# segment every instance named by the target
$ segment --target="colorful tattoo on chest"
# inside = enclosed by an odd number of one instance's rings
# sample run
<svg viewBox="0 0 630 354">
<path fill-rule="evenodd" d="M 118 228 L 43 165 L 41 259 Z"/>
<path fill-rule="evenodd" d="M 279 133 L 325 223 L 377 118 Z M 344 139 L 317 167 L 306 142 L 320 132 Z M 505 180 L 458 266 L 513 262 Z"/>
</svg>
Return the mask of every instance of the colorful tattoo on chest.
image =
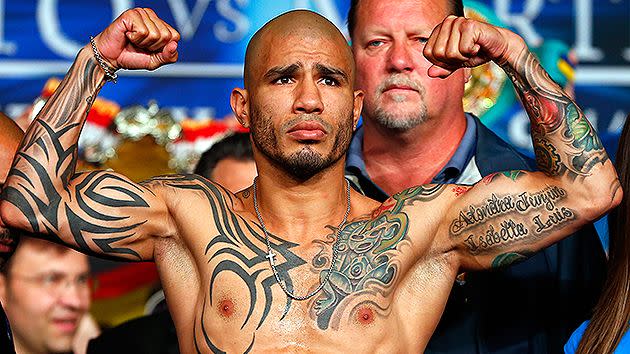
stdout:
<svg viewBox="0 0 630 354">
<path fill-rule="evenodd" d="M 338 246 L 339 256 L 333 268 L 329 283 L 325 285 L 322 292 L 312 304 L 311 315 L 316 321 L 319 328 L 324 330 L 330 328 L 337 329 L 345 315 L 365 316 L 367 309 L 373 308 L 381 315 L 388 315 L 388 304 L 378 304 L 377 298 L 387 298 L 391 292 L 400 269 L 400 245 L 405 242 L 410 243 L 407 237 L 409 222 L 407 215 L 402 208 L 417 201 L 425 202 L 435 198 L 447 187 L 440 185 L 426 187 L 416 187 L 394 195 L 391 200 L 384 203 L 388 207 L 381 207 L 371 220 L 360 220 L 349 223 L 340 231 Z M 320 246 L 320 251 L 311 263 L 314 270 L 320 273 L 320 278 L 324 279 L 330 263 L 331 246 L 334 242 L 334 228 L 330 227 L 332 231 L 326 241 L 313 241 Z M 372 307 L 365 307 L 367 303 Z M 361 318 L 356 318 L 362 323 Z"/>
</svg>

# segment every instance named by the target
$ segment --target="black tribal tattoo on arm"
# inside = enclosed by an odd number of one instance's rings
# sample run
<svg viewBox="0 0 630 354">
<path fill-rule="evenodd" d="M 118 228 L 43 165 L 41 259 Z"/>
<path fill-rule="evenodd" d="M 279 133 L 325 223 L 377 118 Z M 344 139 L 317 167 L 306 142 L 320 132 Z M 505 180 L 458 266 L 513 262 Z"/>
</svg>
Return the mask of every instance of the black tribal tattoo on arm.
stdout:
<svg viewBox="0 0 630 354">
<path fill-rule="evenodd" d="M 103 72 L 91 55 L 82 50 L 65 78 L 26 132 L 9 174 L 2 198 L 20 212 L 11 218 L 21 228 L 36 235 L 45 235 L 47 239 L 68 245 L 84 252 L 114 258 L 133 260 L 149 260 L 152 256 L 152 249 L 139 250 L 135 245 L 141 238 L 154 231 L 146 227 L 151 201 L 156 199 L 155 195 L 146 188 L 110 171 L 98 171 L 76 174 L 78 137 L 88 112 L 103 83 Z"/>
</svg>

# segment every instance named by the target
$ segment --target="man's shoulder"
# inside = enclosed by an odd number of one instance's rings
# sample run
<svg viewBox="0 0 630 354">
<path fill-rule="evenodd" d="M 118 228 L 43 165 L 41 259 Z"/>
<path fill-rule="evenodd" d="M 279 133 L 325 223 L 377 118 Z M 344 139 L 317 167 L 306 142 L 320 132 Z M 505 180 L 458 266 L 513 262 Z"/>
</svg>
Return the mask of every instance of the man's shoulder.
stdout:
<svg viewBox="0 0 630 354">
<path fill-rule="evenodd" d="M 192 197 L 196 195 L 220 202 L 233 199 L 235 195 L 220 185 L 196 174 L 172 174 L 170 175 L 156 176 L 139 184 L 148 189 L 156 195 L 161 195 L 165 201 L 169 201 L 178 200 L 182 197 Z M 179 197 L 172 200 L 173 196 Z"/>
</svg>

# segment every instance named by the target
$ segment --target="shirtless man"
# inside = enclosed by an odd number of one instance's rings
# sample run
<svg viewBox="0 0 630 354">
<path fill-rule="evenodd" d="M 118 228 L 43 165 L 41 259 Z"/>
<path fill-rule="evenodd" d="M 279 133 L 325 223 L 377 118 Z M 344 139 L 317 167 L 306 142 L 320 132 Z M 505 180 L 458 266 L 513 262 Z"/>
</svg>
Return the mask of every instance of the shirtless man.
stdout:
<svg viewBox="0 0 630 354">
<path fill-rule="evenodd" d="M 111 171 L 74 174 L 77 138 L 86 113 L 99 90 L 116 68 L 153 69 L 177 59 L 177 33 L 147 8 L 127 11 L 93 40 L 102 57 L 100 61 L 89 44 L 83 48 L 63 82 L 28 131 L 5 188 L 0 211 L 5 223 L 41 234 L 86 252 L 129 260 L 156 261 L 183 352 L 421 352 L 437 324 L 455 278 L 462 269 L 485 269 L 509 264 L 564 237 L 617 204 L 621 196 L 616 175 L 594 131 L 575 104 L 548 77 L 528 51 L 513 54 L 516 65 L 507 69 L 519 84 L 529 110 L 534 111 L 533 133 L 541 172 L 510 171 L 489 176 L 475 186 L 427 185 L 408 189 L 380 204 L 351 190 L 344 178 L 344 155 L 362 105 L 362 92 L 353 90 L 354 70 L 352 55 L 342 35 L 329 21 L 309 11 L 294 11 L 275 18 L 258 31 L 248 46 L 245 64 L 245 88 L 232 91 L 231 106 L 241 123 L 250 127 L 259 177 L 252 187 L 236 194 L 193 174 L 159 177 L 138 185 Z M 494 58 L 501 49 L 477 54 L 477 41 L 492 41 L 511 32 L 473 33 L 443 30 L 437 27 L 427 44 L 434 49 L 428 60 L 446 67 L 429 69 L 437 75 Z"/>
</svg>

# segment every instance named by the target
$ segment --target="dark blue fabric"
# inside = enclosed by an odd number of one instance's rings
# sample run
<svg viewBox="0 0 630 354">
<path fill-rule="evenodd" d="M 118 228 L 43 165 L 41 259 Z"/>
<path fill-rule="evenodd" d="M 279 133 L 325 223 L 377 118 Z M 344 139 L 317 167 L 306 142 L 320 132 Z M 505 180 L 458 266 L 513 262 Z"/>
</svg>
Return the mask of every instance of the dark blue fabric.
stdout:
<svg viewBox="0 0 630 354">
<path fill-rule="evenodd" d="M 155 313 L 130 320 L 122 324 L 112 328 L 106 329 L 100 336 L 89 341 L 87 351 L 88 354 L 101 354 L 122 353 L 145 354 L 180 354 L 175 327 L 171 316 L 167 309 Z"/>
<path fill-rule="evenodd" d="M 465 283 L 454 285 L 442 318 L 427 348 L 425 353 L 491 353 L 495 354 L 552 353 L 561 353 L 564 344 L 573 330 L 583 321 L 590 317 L 590 310 L 596 303 L 605 275 L 605 256 L 594 228 L 590 225 L 570 237 L 538 253 L 528 260 L 505 269 L 467 274 Z M 476 120 L 476 140 L 475 161 L 482 176 L 495 172 L 518 169 L 525 170 L 536 170 L 534 161 L 522 155 L 483 125 L 480 121 Z M 365 194 L 375 199 L 382 200 L 382 196 L 370 193 L 369 184 L 359 177 Z M 357 171 L 350 168 L 346 172 L 355 176 Z"/>
<path fill-rule="evenodd" d="M 0 353 L 15 354 L 14 346 L 13 342 L 12 335 L 10 328 L 9 323 L 3 310 L 2 306 L 0 306 Z"/>
</svg>

